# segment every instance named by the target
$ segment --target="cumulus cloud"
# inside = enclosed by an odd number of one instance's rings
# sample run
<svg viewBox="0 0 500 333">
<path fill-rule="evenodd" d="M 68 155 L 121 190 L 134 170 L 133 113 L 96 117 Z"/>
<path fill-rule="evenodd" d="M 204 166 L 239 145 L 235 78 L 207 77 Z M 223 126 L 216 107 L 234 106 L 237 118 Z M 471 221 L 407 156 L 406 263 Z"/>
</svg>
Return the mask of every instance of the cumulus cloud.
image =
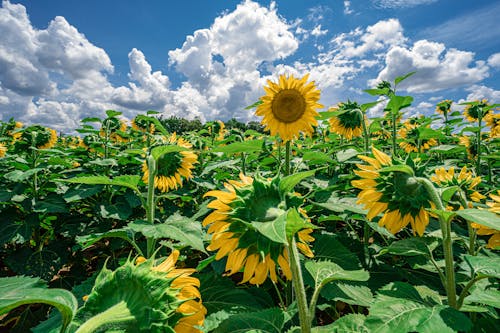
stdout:
<svg viewBox="0 0 500 333">
<path fill-rule="evenodd" d="M 482 85 L 473 85 L 465 89 L 469 92 L 465 100 L 460 100 L 459 103 L 461 103 L 466 101 L 470 101 L 486 99 L 490 102 L 493 103 L 500 101 L 500 90 L 496 90 L 492 88 Z"/>
<path fill-rule="evenodd" d="M 488 65 L 496 68 L 500 68 L 500 53 L 496 53 L 492 55 L 488 58 Z"/>
<path fill-rule="evenodd" d="M 445 44 L 423 40 L 419 40 L 410 48 L 400 46 L 396 46 L 390 49 L 385 59 L 385 67 L 379 74 L 376 80 L 372 81 L 371 85 L 382 80 L 392 81 L 396 77 L 412 71 L 417 71 L 409 80 L 403 82 L 400 87 L 410 92 L 434 92 L 475 83 L 480 81 L 489 76 L 487 64 L 483 61 L 474 61 L 474 53 L 452 49 L 446 50 Z"/>
</svg>

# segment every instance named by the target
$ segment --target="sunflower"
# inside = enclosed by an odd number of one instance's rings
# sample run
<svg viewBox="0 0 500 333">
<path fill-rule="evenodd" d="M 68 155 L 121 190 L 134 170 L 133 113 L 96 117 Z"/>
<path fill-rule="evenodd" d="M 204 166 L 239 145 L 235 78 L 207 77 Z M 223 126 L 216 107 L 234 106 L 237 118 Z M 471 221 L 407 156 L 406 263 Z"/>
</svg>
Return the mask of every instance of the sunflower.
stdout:
<svg viewBox="0 0 500 333">
<path fill-rule="evenodd" d="M 490 137 L 492 138 L 496 138 L 500 137 L 500 114 L 493 114 L 489 114 L 485 116 L 486 125 L 490 127 Z"/>
<path fill-rule="evenodd" d="M 131 126 L 134 130 L 145 133 L 146 132 L 152 134 L 153 134 L 155 130 L 155 126 L 153 122 L 146 118 L 139 117 L 135 117 L 131 122 Z"/>
<path fill-rule="evenodd" d="M 484 99 L 480 101 L 479 100 L 466 105 L 465 109 L 464 110 L 464 115 L 466 119 L 470 122 L 476 122 L 482 119 L 489 114 L 491 110 L 489 108 L 485 108 L 489 106 L 487 99 Z"/>
<path fill-rule="evenodd" d="M 103 120 L 101 128 L 99 134 L 102 138 L 107 136 L 111 141 L 120 142 L 127 142 L 127 138 L 121 135 L 124 134 L 127 129 L 127 126 L 125 122 L 115 117 L 109 117 Z"/>
<path fill-rule="evenodd" d="M 7 151 L 7 147 L 2 143 L 0 143 L 0 157 L 4 157 Z"/>
<path fill-rule="evenodd" d="M 357 102 L 351 102 L 349 101 L 345 103 L 339 103 L 338 107 L 332 108 L 328 111 L 338 111 L 340 112 L 329 119 L 330 126 L 332 131 L 350 140 L 354 137 L 362 136 L 363 132 L 363 121 L 366 121 L 366 118 L 363 114 Z"/>
<path fill-rule="evenodd" d="M 257 108 L 255 114 L 258 116 L 263 116 L 262 123 L 265 127 L 265 130 L 269 130 L 272 136 L 279 135 L 284 142 L 289 141 L 299 136 L 300 131 L 309 136 L 313 131 L 313 126 L 317 126 L 317 121 L 315 117 L 319 114 L 315 110 L 324 106 L 318 103 L 320 96 L 320 90 L 316 88 L 314 81 L 310 82 L 306 84 L 309 74 L 300 79 L 296 79 L 293 75 L 287 78 L 284 74 L 279 77 L 279 85 L 269 80 L 267 81 L 268 86 L 263 87 L 267 94 L 261 98 L 262 103 Z"/>
<path fill-rule="evenodd" d="M 129 259 L 114 271 L 108 270 L 105 266 L 96 278 L 95 283 L 90 294 L 83 297 L 85 304 L 78 311 L 70 327 L 69 331 L 76 331 L 79 327 L 83 331 L 123 331 L 125 326 L 127 332 L 155 332 L 159 331 L 183 333 L 198 333 L 202 332 L 196 327 L 203 325 L 207 310 L 203 305 L 199 290 L 200 284 L 199 280 L 190 275 L 196 271 L 192 269 L 177 269 L 175 265 L 180 251 L 174 250 L 169 257 L 156 266 L 157 260 L 140 257 L 133 261 Z M 95 319 L 99 315 L 98 325 Z"/>
<path fill-rule="evenodd" d="M 53 147 L 57 142 L 57 132 L 50 128 L 45 127 L 38 125 L 30 126 L 23 130 L 19 138 L 22 146 L 27 145 L 31 147 L 35 147 L 38 149 L 47 149 Z"/>
<path fill-rule="evenodd" d="M 386 227 L 391 233 L 395 234 L 410 224 L 414 234 L 417 233 L 422 236 L 429 221 L 429 215 L 426 209 L 431 208 L 433 205 L 428 198 L 425 189 L 414 178 L 407 174 L 399 171 L 383 172 L 382 168 L 392 166 L 393 162 L 389 156 L 373 147 L 372 151 L 375 158 L 359 155 L 358 157 L 369 164 L 357 164 L 358 170 L 353 171 L 362 179 L 352 181 L 353 186 L 362 190 L 358 195 L 358 204 L 363 204 L 368 211 L 367 218 L 370 221 L 380 214 L 383 214 L 378 222 L 380 226 Z"/>
<path fill-rule="evenodd" d="M 296 211 L 302 218 L 306 220 L 305 212 L 297 207 L 304 201 L 296 194 L 287 194 L 285 200 L 280 193 L 278 177 L 270 180 L 248 177 L 240 174 L 240 181 L 231 180 L 225 184 L 225 190 L 215 190 L 207 192 L 203 197 L 210 196 L 216 198 L 208 204 L 209 208 L 216 209 L 203 220 L 203 226 L 209 226 L 208 233 L 212 235 L 211 244 L 206 248 L 211 251 L 217 251 L 215 259 L 219 260 L 227 256 L 225 269 L 227 275 L 232 275 L 243 269 L 243 275 L 241 283 L 247 282 L 258 285 L 264 283 L 268 276 L 273 282 L 277 282 L 278 268 L 283 273 L 287 280 L 292 280 L 292 275 L 289 264 L 289 256 L 287 248 L 284 244 L 273 241 L 258 231 L 254 225 L 269 223 L 283 216 L 287 208 L 295 207 Z M 312 228 L 304 227 L 297 234 L 297 247 L 305 256 L 314 257 L 307 243 L 315 239 L 311 236 Z M 308 220 L 306 226 L 312 226 Z"/>
<path fill-rule="evenodd" d="M 447 172 L 444 167 L 438 168 L 435 170 L 435 174 L 430 179 L 440 187 L 447 187 L 456 186 L 460 188 L 464 193 L 468 199 L 475 202 L 479 202 L 487 197 L 476 191 L 476 187 L 481 181 L 481 177 L 473 177 L 472 172 L 467 170 L 465 165 L 460 171 L 458 175 L 455 174 L 454 167 L 451 167 Z M 467 208 L 472 208 L 472 204 L 468 204 L 471 206 Z M 458 202 L 457 206 L 461 205 Z"/>
<path fill-rule="evenodd" d="M 450 111 L 452 102 L 451 100 L 444 100 L 437 104 L 436 109 L 435 111 L 443 115 L 448 115 Z"/>
<path fill-rule="evenodd" d="M 186 150 L 187 151 L 172 152 L 161 155 L 157 162 L 157 172 L 154 178 L 154 186 L 162 192 L 166 192 L 170 190 L 176 189 L 180 186 L 182 186 L 183 178 L 187 179 L 191 178 L 193 166 L 193 164 L 197 162 L 197 155 L 190 150 Z M 177 138 L 176 134 L 174 133 L 166 140 L 166 144 L 171 145 L 175 145 L 189 149 L 193 146 L 188 142 L 181 138 Z M 142 169 L 144 173 L 142 180 L 146 183 L 148 182 L 149 172 L 147 162 L 145 161 Z"/>
<path fill-rule="evenodd" d="M 470 137 L 465 135 L 459 137 L 459 145 L 463 145 L 466 149 L 467 155 L 469 159 L 473 159 L 477 156 L 477 152 L 476 137 L 474 136 Z"/>
<path fill-rule="evenodd" d="M 399 143 L 399 145 L 406 153 L 417 152 L 421 153 L 427 150 L 431 147 L 437 145 L 438 143 L 434 138 L 426 139 L 419 139 L 418 124 L 415 119 L 410 119 L 403 123 L 403 127 L 399 130 L 398 134 L 405 140 Z"/>
<path fill-rule="evenodd" d="M 472 227 L 477 229 L 477 235 L 491 235 L 488 241 L 487 247 L 493 249 L 500 249 L 500 230 L 493 229 L 483 225 L 475 223 L 471 223 Z M 490 194 L 490 198 L 494 201 L 492 202 L 485 203 L 490 207 L 489 210 L 490 211 L 497 214 L 500 214 L 500 190 L 498 190 L 497 195 L 493 194 Z"/>
</svg>

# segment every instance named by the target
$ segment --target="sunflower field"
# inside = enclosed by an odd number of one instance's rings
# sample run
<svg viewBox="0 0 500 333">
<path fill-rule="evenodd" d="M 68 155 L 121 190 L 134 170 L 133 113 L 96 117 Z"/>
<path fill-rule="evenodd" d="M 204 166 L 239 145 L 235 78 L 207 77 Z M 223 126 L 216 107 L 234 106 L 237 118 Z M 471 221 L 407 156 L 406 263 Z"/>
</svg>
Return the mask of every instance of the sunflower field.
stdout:
<svg viewBox="0 0 500 333">
<path fill-rule="evenodd" d="M 409 117 L 408 112 L 414 97 L 400 94 L 396 88 L 403 79 L 411 82 L 411 73 L 365 91 L 374 101 L 363 105 L 349 99 L 331 107 L 320 104 L 320 91 L 309 77 L 280 76 L 277 82 L 268 81 L 260 100 L 247 108 L 262 122 L 256 126 L 235 126 L 215 120 L 186 131 L 167 125 L 153 110 L 126 122 L 119 111 L 107 110 L 102 118 L 83 118 L 77 135 L 63 135 L 42 125 L 24 125 L 14 119 L 0 123 L 0 269 L 0 332 L 276 332 L 498 332 L 500 328 L 500 122 L 499 105 L 486 100 L 457 103 L 443 99 L 432 116 Z M 369 109 L 382 106 L 384 117 L 367 117 Z"/>
</svg>

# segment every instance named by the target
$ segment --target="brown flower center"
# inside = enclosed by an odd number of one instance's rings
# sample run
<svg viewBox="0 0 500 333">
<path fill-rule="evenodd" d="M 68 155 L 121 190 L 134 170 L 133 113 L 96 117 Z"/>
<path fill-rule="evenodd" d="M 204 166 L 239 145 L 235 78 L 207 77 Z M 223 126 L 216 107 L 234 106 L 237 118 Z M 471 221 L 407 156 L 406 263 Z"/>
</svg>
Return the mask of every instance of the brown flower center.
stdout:
<svg viewBox="0 0 500 333">
<path fill-rule="evenodd" d="M 271 110 L 275 118 L 282 122 L 287 123 L 291 123 L 296 121 L 302 117 L 306 110 L 306 102 L 302 94 L 298 90 L 294 89 L 286 89 L 277 93 L 275 97 L 272 102 Z"/>
</svg>

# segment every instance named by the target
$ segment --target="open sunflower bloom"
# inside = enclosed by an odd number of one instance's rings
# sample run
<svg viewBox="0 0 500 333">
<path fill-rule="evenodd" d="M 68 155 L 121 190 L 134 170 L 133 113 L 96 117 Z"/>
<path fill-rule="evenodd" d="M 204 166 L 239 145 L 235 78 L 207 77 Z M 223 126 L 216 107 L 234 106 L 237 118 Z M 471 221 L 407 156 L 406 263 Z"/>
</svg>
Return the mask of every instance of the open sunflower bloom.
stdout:
<svg viewBox="0 0 500 333">
<path fill-rule="evenodd" d="M 431 147 L 437 145 L 438 143 L 434 138 L 424 139 L 419 139 L 418 125 L 415 121 L 409 120 L 404 123 L 402 128 L 398 132 L 399 136 L 404 140 L 398 144 L 400 147 L 405 150 L 406 153 L 417 152 L 421 153 L 427 150 Z"/>
<path fill-rule="evenodd" d="M 363 132 L 363 121 L 366 121 L 366 118 L 361 111 L 360 107 L 357 102 L 351 102 L 349 101 L 345 103 L 340 103 L 337 108 L 332 108 L 328 111 L 333 111 L 337 110 L 341 113 L 330 118 L 329 121 L 332 132 L 334 132 L 344 137 L 349 140 L 352 140 L 353 137 L 358 137 L 362 136 Z"/>
<path fill-rule="evenodd" d="M 475 223 L 471 223 L 472 227 L 475 228 L 478 235 L 491 235 L 487 243 L 487 247 L 493 249 L 500 249 L 500 231 L 480 224 Z M 490 198 L 494 201 L 492 202 L 487 202 L 486 205 L 490 207 L 489 211 L 500 215 L 500 190 L 498 190 L 497 195 L 493 194 L 490 194 Z"/>
<path fill-rule="evenodd" d="M 467 171 L 467 167 L 465 165 L 457 175 L 455 172 L 454 167 L 451 167 L 448 171 L 443 167 L 435 170 L 435 174 L 430 179 L 440 187 L 445 187 L 456 186 L 460 188 L 466 195 L 467 199 L 471 200 L 475 202 L 479 202 L 487 197 L 476 191 L 476 187 L 481 181 L 481 177 L 473 177 L 472 171 Z M 472 208 L 472 204 L 468 204 L 471 206 L 467 208 Z"/>
<path fill-rule="evenodd" d="M 225 190 L 214 190 L 208 192 L 204 195 L 216 198 L 209 203 L 208 207 L 214 209 L 203 221 L 203 226 L 209 226 L 208 233 L 212 235 L 211 243 L 206 249 L 217 252 L 215 259 L 219 260 L 227 256 L 226 269 L 226 274 L 230 275 L 243 271 L 242 283 L 249 283 L 259 285 L 265 282 L 268 276 L 275 283 L 280 272 L 289 280 L 293 279 L 289 264 L 289 254 L 285 245 L 271 240 L 257 230 L 254 226 L 272 222 L 284 215 L 286 209 L 298 206 L 303 201 L 295 194 L 289 194 L 284 201 L 279 191 L 277 178 L 271 180 L 255 179 L 240 174 L 240 181 L 231 180 L 225 184 Z M 296 233 L 297 247 L 303 254 L 309 257 L 314 255 L 307 244 L 315 239 L 311 236 L 312 228 L 304 228 Z M 301 209 L 296 208 L 305 220 L 305 214 Z"/>
<path fill-rule="evenodd" d="M 393 165 L 393 160 L 386 154 L 373 147 L 372 150 L 374 157 L 359 155 L 358 157 L 369 164 L 357 164 L 358 170 L 353 171 L 362 179 L 352 181 L 352 185 L 362 190 L 358 195 L 358 204 L 362 204 L 368 210 L 367 219 L 371 221 L 381 214 L 382 215 L 378 222 L 379 225 L 387 228 L 390 232 L 394 234 L 400 231 L 409 224 L 410 224 L 414 234 L 417 233 L 422 236 L 429 221 L 429 214 L 427 211 L 432 205 L 424 188 L 412 177 L 404 172 L 396 171 L 385 172 L 383 169 Z"/>
<path fill-rule="evenodd" d="M 183 179 L 191 179 L 193 166 L 197 161 L 197 155 L 190 150 L 186 150 L 187 151 L 172 152 L 164 154 L 157 160 L 157 172 L 154 179 L 154 186 L 162 192 L 166 192 L 175 189 L 183 185 Z M 193 146 L 188 142 L 181 138 L 178 138 L 174 132 L 167 140 L 166 144 L 175 145 L 189 149 Z M 147 163 L 145 160 L 142 168 L 144 173 L 142 178 L 145 183 L 148 183 L 149 171 Z"/>
<path fill-rule="evenodd" d="M 268 80 L 268 86 L 263 87 L 266 93 L 261 99 L 262 103 L 257 108 L 255 114 L 258 116 L 263 116 L 262 123 L 265 127 L 265 130 L 269 130 L 272 136 L 279 135 L 284 142 L 289 141 L 299 136 L 301 132 L 307 135 L 311 135 L 313 131 L 313 126 L 317 126 L 317 121 L 315 117 L 318 116 L 316 109 L 324 107 L 318 103 L 320 96 L 320 90 L 316 88 L 314 81 L 306 83 L 309 76 L 308 74 L 299 80 L 293 76 L 287 77 L 284 75 L 279 76 L 279 84 Z"/>
<path fill-rule="evenodd" d="M 490 137 L 493 138 L 499 138 L 500 136 L 500 114 L 494 114 L 490 113 L 485 117 L 486 125 L 490 127 Z"/>
</svg>

